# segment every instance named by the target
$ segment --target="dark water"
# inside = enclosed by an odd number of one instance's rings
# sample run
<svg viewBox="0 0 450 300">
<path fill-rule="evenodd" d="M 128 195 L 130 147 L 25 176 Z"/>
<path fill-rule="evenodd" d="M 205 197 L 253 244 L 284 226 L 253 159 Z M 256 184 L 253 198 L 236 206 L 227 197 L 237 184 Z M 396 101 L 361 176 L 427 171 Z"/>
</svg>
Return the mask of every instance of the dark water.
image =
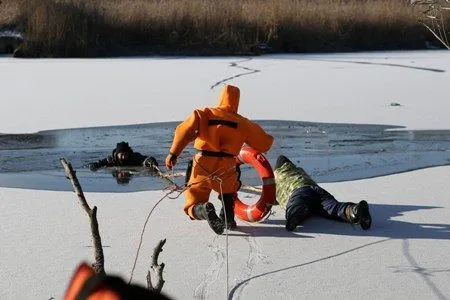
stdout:
<svg viewBox="0 0 450 300">
<path fill-rule="evenodd" d="M 408 131 L 396 126 L 357 124 L 335 124 L 269 120 L 257 122 L 275 137 L 275 143 L 267 155 L 273 166 L 279 154 L 283 154 L 302 166 L 319 182 L 329 182 L 358 179 L 395 173 L 433 166 L 450 165 L 450 130 L 436 130 Z M 128 142 L 136 152 L 156 157 L 161 166 L 170 147 L 175 126 L 178 122 L 135 125 L 42 131 L 34 134 L 0 134 L 0 186 L 50 190 L 71 190 L 70 182 L 66 178 L 59 159 L 64 158 L 72 163 L 84 191 L 107 192 L 123 192 L 162 189 L 167 186 L 167 182 L 146 172 L 134 174 L 128 184 L 119 184 L 110 170 L 89 171 L 86 166 L 89 162 L 96 161 L 110 154 L 116 143 L 123 140 Z M 261 185 L 257 175 L 252 167 L 246 165 L 242 167 L 244 184 Z M 192 147 L 188 146 L 181 156 L 175 171 L 184 171 L 187 162 L 193 153 Z M 184 178 L 176 178 L 180 184 Z"/>
</svg>

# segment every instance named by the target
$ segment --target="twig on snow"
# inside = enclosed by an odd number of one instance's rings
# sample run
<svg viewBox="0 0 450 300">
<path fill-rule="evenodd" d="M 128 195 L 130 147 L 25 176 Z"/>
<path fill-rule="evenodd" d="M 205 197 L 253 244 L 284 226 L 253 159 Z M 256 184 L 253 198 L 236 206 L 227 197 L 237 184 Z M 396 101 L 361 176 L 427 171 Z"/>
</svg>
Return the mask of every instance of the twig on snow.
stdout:
<svg viewBox="0 0 450 300">
<path fill-rule="evenodd" d="M 151 277 L 151 273 L 152 272 L 148 271 L 147 276 L 147 288 L 158 293 L 160 293 L 165 282 L 163 278 L 163 272 L 165 265 L 164 263 L 158 264 L 158 258 L 159 254 L 163 251 L 163 247 L 166 242 L 166 239 L 162 239 L 154 249 L 154 251 L 152 257 L 151 270 L 155 273 L 156 279 L 156 283 L 157 284 L 153 285 Z"/>
<path fill-rule="evenodd" d="M 70 162 L 68 162 L 63 158 L 61 158 L 60 161 L 64 169 L 68 176 L 67 178 L 71 181 L 74 191 L 77 195 L 81 205 L 89 217 L 91 227 L 92 239 L 94 246 L 94 252 L 95 262 L 92 266 L 97 274 L 105 274 L 104 263 L 104 257 L 100 234 L 99 231 L 97 217 L 97 207 L 95 206 L 91 209 L 87 202 L 85 198 L 80 184 L 76 176 L 76 172 L 74 171 Z"/>
</svg>

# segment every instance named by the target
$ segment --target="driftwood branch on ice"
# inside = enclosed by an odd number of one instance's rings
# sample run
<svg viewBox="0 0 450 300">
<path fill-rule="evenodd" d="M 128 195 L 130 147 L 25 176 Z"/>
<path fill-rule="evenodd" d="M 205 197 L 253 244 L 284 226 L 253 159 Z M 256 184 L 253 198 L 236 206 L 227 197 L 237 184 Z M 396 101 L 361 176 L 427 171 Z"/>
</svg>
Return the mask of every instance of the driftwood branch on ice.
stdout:
<svg viewBox="0 0 450 300">
<path fill-rule="evenodd" d="M 91 231 L 92 235 L 92 239 L 94 246 L 94 250 L 95 262 L 92 266 L 97 274 L 105 274 L 104 263 L 104 257 L 100 234 L 98 225 L 97 216 L 97 207 L 95 206 L 91 209 L 87 202 L 85 198 L 80 184 L 76 176 L 76 172 L 74 171 L 70 162 L 68 162 L 63 158 L 61 158 L 60 161 L 72 184 L 74 192 L 77 194 L 80 203 L 83 208 L 87 214 L 90 220 Z"/>
<path fill-rule="evenodd" d="M 156 279 L 156 283 L 153 285 L 151 277 L 151 273 L 152 272 L 148 271 L 147 276 L 147 288 L 158 293 L 160 293 L 165 282 L 163 278 L 163 272 L 165 265 L 166 264 L 162 263 L 158 265 L 158 260 L 159 254 L 163 251 L 162 249 L 166 241 L 166 239 L 162 239 L 154 249 L 154 251 L 152 257 L 151 269 L 155 274 Z"/>
<path fill-rule="evenodd" d="M 94 247 L 95 262 L 92 266 L 97 274 L 106 275 L 104 267 L 104 258 L 103 251 L 97 218 L 97 207 L 95 206 L 91 209 L 85 198 L 83 191 L 70 162 L 66 161 L 63 157 L 60 161 L 72 184 L 74 192 L 75 192 L 82 207 L 90 219 L 91 230 Z M 163 278 L 163 271 L 165 266 L 164 262 L 158 265 L 158 259 L 159 253 L 163 251 L 163 247 L 166 242 L 166 239 L 162 239 L 154 249 L 152 260 L 151 269 L 155 274 L 156 284 L 152 283 L 150 270 L 147 275 L 147 285 L 148 289 L 157 293 L 160 294 L 165 282 Z"/>
</svg>

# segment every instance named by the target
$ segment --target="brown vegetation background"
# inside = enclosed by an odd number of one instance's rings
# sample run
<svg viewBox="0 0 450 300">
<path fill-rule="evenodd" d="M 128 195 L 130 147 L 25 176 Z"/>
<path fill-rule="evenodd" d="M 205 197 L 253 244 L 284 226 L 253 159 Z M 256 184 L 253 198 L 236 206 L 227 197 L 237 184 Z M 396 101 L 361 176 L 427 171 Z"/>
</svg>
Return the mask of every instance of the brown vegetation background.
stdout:
<svg viewBox="0 0 450 300">
<path fill-rule="evenodd" d="M 195 55 L 230 55 L 255 54 L 263 52 L 280 53 L 330 52 L 405 49 L 424 49 L 426 41 L 434 41 L 433 36 L 419 23 L 420 13 L 406 0 L 199 0 L 4 0 L 0 5 L 0 28 L 14 28 L 24 33 L 26 39 L 21 51 L 24 56 L 53 57 L 88 57 L 120 55 L 176 54 Z"/>
</svg>

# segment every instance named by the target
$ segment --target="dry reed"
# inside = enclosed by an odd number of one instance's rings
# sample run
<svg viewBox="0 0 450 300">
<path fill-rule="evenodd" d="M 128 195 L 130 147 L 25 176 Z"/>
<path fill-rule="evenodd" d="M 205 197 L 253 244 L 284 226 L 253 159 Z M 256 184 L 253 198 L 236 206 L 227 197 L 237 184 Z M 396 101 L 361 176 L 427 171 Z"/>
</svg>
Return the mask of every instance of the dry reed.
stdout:
<svg viewBox="0 0 450 300">
<path fill-rule="evenodd" d="M 18 0 L 3 0 L 17 5 L 15 16 L 0 14 L 0 19 L 13 23 L 25 32 L 26 42 L 22 50 L 30 55 L 39 56 L 77 56 L 134 55 L 155 53 L 166 54 L 215 55 L 246 54 L 258 53 L 264 44 L 265 51 L 277 52 L 324 52 L 403 49 L 419 49 L 425 47 L 425 40 L 433 40 L 432 36 L 418 21 L 418 14 L 408 1 L 397 0 L 221 0 Z"/>
</svg>

